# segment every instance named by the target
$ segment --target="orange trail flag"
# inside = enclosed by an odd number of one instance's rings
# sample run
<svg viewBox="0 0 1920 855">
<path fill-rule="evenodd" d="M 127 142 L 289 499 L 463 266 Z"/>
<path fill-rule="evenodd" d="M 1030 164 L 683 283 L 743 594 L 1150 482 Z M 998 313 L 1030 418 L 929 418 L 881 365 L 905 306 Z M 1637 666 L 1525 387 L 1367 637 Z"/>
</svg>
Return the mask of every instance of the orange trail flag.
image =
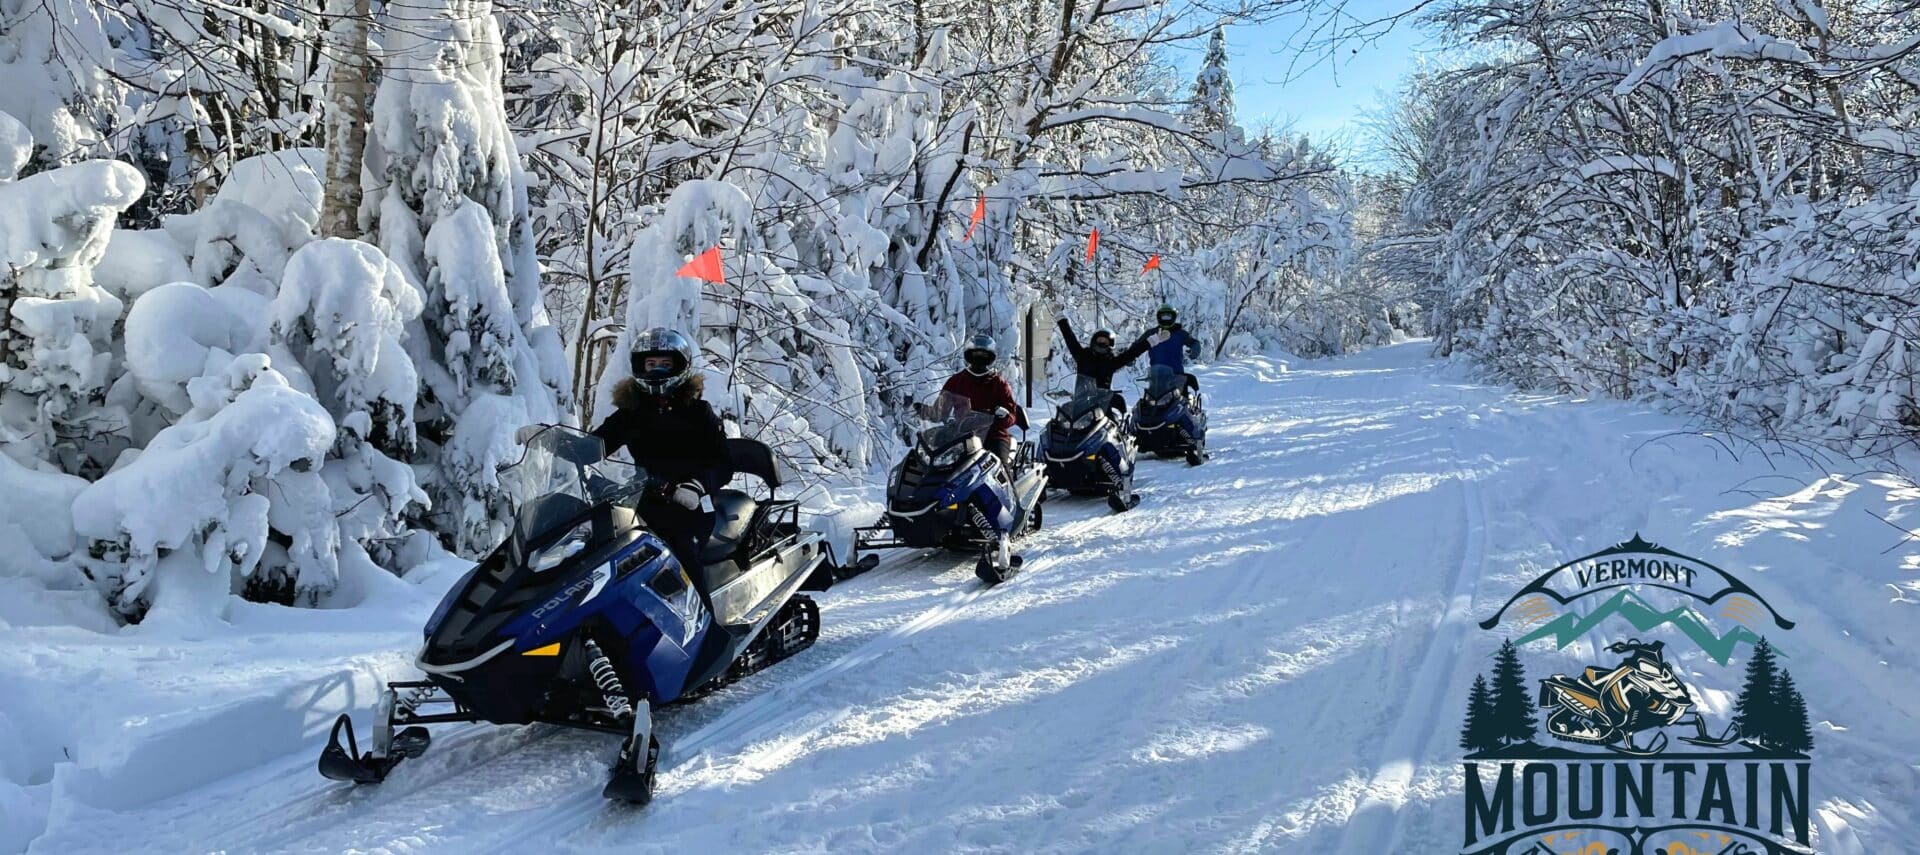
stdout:
<svg viewBox="0 0 1920 855">
<path fill-rule="evenodd" d="M 676 276 L 697 278 L 710 283 L 724 283 L 721 249 L 716 245 L 703 252 L 687 263 L 677 271 Z"/>
<path fill-rule="evenodd" d="M 986 197 L 983 191 L 979 196 L 963 239 L 964 242 L 970 240 L 976 229 L 983 220 L 986 213 Z"/>
<path fill-rule="evenodd" d="M 1095 227 L 1091 231 L 1085 255 L 1085 260 L 1090 262 L 1094 259 L 1097 249 L 1099 241 L 1099 230 Z"/>
<path fill-rule="evenodd" d="M 1142 273 L 1154 270 L 1160 268 L 1160 257 L 1156 252 L 1148 259 L 1142 269 Z"/>
</svg>

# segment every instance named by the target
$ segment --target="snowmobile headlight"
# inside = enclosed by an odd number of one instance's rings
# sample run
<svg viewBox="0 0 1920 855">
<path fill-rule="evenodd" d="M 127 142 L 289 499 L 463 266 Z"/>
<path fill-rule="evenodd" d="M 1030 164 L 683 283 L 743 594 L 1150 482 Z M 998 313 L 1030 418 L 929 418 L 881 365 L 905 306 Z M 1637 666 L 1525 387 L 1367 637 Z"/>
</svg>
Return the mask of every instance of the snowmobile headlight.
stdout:
<svg viewBox="0 0 1920 855">
<path fill-rule="evenodd" d="M 941 469 L 958 465 L 966 450 L 966 443 L 957 443 L 936 456 L 931 463 L 932 468 Z"/>
<path fill-rule="evenodd" d="M 585 550 L 592 533 L 592 522 L 589 520 L 581 523 L 557 541 L 536 551 L 530 556 L 529 565 L 534 572 L 541 572 L 552 569 Z"/>
<path fill-rule="evenodd" d="M 1075 430 L 1081 430 L 1089 428 L 1096 424 L 1100 417 L 1100 412 L 1097 408 L 1089 411 L 1085 414 L 1071 422 L 1070 427 Z"/>
<path fill-rule="evenodd" d="M 1172 404 L 1177 394 L 1177 390 L 1165 394 L 1155 400 L 1155 404 L 1161 406 L 1168 406 Z"/>
</svg>

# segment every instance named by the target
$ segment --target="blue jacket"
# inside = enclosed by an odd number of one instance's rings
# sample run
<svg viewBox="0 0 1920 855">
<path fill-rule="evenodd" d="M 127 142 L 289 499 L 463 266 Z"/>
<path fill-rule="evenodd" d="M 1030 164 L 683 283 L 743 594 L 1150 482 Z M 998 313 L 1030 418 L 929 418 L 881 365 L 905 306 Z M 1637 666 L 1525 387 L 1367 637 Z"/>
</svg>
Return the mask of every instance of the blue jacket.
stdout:
<svg viewBox="0 0 1920 855">
<path fill-rule="evenodd" d="M 1168 339 L 1158 344 L 1151 343 L 1150 337 L 1162 331 L 1157 328 L 1149 331 L 1136 340 L 1135 347 L 1145 347 L 1150 365 L 1167 365 L 1177 372 L 1185 373 L 1185 360 L 1199 358 L 1200 343 L 1176 323 L 1168 332 Z"/>
</svg>

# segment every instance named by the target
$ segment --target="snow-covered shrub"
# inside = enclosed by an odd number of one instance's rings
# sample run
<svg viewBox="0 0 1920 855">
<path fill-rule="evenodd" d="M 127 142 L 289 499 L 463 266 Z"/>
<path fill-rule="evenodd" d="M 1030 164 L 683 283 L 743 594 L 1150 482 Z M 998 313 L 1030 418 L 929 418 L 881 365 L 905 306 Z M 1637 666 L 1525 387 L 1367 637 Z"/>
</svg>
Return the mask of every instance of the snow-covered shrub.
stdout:
<svg viewBox="0 0 1920 855">
<path fill-rule="evenodd" d="M 104 252 L 116 217 L 142 193 L 145 183 L 137 171 L 121 162 L 87 161 L 0 184 L 0 317 L 6 333 L 0 342 L 0 444 L 24 444 L 23 456 L 44 460 L 59 452 L 74 472 L 92 467 L 90 441 L 116 428 L 121 418 L 101 407 L 111 378 L 113 328 L 122 310 L 122 301 L 91 283 L 91 270 Z"/>
<path fill-rule="evenodd" d="M 160 432 L 135 458 L 84 489 L 74 501 L 74 527 L 89 543 L 83 564 L 116 613 L 132 621 L 142 618 L 168 584 L 225 596 L 229 590 L 311 605 L 336 579 L 339 535 L 328 490 L 318 471 L 334 440 L 333 421 L 315 399 L 292 388 L 263 354 L 251 354 L 233 358 L 223 367 L 187 382 L 192 407 L 177 424 Z M 191 576 L 210 573 L 220 581 L 210 589 Z M 164 561 L 173 555 L 188 556 L 185 560 Z"/>
<path fill-rule="evenodd" d="M 254 350 L 257 339 L 256 323 L 211 290 L 190 282 L 177 282 L 152 289 L 135 301 L 126 318 L 124 341 L 127 373 L 143 395 L 160 405 L 174 419 L 185 415 L 195 407 L 189 393 L 189 383 L 203 375 L 222 371 L 236 355 Z"/>
</svg>

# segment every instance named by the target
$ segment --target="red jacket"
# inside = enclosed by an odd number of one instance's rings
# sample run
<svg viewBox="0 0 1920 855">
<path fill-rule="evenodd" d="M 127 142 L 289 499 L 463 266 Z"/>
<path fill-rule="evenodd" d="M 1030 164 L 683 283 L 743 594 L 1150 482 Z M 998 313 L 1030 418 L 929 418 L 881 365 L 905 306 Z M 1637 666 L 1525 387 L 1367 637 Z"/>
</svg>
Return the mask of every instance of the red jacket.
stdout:
<svg viewBox="0 0 1920 855">
<path fill-rule="evenodd" d="M 973 411 L 991 413 L 1000 408 L 1006 408 L 1012 416 L 994 419 L 988 439 L 1011 443 L 1011 429 L 1016 422 L 1023 429 L 1029 427 L 1026 414 L 1016 401 L 1010 386 L 996 370 L 984 376 L 976 376 L 964 370 L 950 377 L 941 391 L 954 393 L 969 399 Z"/>
</svg>

